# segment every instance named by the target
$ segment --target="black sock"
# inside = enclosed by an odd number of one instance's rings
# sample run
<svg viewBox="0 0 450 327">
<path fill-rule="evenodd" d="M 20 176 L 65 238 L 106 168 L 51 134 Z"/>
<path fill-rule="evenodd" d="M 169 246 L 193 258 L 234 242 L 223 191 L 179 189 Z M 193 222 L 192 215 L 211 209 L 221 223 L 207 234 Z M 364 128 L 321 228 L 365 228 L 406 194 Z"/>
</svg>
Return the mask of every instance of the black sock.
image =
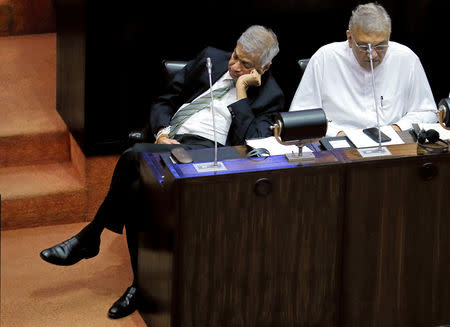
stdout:
<svg viewBox="0 0 450 327">
<path fill-rule="evenodd" d="M 102 232 L 104 228 L 103 224 L 101 224 L 95 221 L 95 218 L 94 220 L 82 229 L 77 235 L 81 241 L 81 239 L 88 242 L 96 243 L 100 242 L 100 237 Z"/>
<path fill-rule="evenodd" d="M 126 225 L 126 230 L 127 242 L 130 258 L 131 265 L 133 273 L 133 281 L 132 286 L 136 286 L 137 284 L 137 266 L 138 238 L 138 234 L 137 229 L 129 225 Z"/>
</svg>

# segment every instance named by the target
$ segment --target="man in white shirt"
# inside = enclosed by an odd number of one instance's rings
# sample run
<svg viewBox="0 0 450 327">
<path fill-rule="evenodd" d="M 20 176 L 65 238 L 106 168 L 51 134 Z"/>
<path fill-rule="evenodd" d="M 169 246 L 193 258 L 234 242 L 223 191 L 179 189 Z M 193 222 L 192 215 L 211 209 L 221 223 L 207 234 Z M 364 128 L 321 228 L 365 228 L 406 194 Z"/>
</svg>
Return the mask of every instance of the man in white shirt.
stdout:
<svg viewBox="0 0 450 327">
<path fill-rule="evenodd" d="M 390 41 L 391 27 L 390 17 L 382 6 L 372 3 L 357 6 L 352 13 L 347 32 L 347 41 L 328 44 L 320 48 L 311 58 L 290 106 L 290 111 L 317 108 L 323 108 L 329 121 L 327 136 L 344 135 L 344 130 L 377 127 L 377 121 L 375 100 L 373 91 L 369 52 L 369 43 L 372 48 L 376 100 L 378 108 L 380 126 L 391 125 L 398 131 L 411 128 L 413 122 L 437 122 L 436 105 L 423 68 L 418 57 L 406 46 Z"/>
</svg>

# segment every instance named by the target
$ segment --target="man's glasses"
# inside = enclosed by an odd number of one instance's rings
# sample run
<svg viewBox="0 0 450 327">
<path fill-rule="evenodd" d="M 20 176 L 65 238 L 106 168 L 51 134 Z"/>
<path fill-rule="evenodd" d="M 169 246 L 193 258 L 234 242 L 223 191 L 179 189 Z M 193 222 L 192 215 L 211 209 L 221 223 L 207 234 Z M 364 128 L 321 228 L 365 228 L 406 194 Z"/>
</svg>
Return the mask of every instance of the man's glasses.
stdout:
<svg viewBox="0 0 450 327">
<path fill-rule="evenodd" d="M 372 49 L 374 49 L 377 53 L 381 53 L 386 52 L 389 46 L 387 41 L 381 43 L 376 45 L 372 45 Z M 357 47 L 361 52 L 368 52 L 369 50 L 369 44 L 360 44 L 353 39 L 355 44 Z"/>
</svg>

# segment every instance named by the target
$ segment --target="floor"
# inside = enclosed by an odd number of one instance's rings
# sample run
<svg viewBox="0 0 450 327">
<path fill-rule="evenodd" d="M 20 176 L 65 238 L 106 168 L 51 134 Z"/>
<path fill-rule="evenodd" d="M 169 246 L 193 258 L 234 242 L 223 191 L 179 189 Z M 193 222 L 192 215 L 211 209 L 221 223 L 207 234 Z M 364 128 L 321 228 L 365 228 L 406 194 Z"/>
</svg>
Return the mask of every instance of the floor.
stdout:
<svg viewBox="0 0 450 327">
<path fill-rule="evenodd" d="M 80 230 L 86 223 L 71 224 L 1 231 L 1 326 L 13 327 L 70 326 L 77 327 L 96 326 L 94 327 L 111 326 L 142 327 L 146 326 L 138 312 L 122 319 L 112 320 L 107 317 L 107 310 L 129 285 L 132 278 L 125 237 L 106 230 L 102 235 L 102 242 L 100 252 L 97 257 L 88 260 L 84 260 L 73 266 L 61 267 L 49 264 L 40 259 L 39 252 L 44 249 L 68 238 Z"/>
</svg>

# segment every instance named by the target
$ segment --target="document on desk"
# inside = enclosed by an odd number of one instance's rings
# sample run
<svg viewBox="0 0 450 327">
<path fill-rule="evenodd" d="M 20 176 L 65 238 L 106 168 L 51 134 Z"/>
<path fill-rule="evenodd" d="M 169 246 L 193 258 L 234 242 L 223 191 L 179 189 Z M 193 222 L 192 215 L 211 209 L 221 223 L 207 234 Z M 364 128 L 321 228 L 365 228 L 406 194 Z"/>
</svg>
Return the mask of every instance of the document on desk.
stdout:
<svg viewBox="0 0 450 327">
<path fill-rule="evenodd" d="M 427 130 L 432 129 L 436 130 L 439 134 L 439 137 L 443 140 L 449 140 L 450 138 L 450 130 L 447 130 L 442 127 L 439 123 L 433 123 L 435 124 L 429 123 L 419 123 L 420 130 L 421 129 Z"/>
<path fill-rule="evenodd" d="M 347 136 L 357 148 L 361 148 L 378 146 L 378 142 L 373 141 L 372 139 L 363 132 L 363 129 L 356 129 L 348 130 L 344 129 L 344 132 Z M 393 128 L 394 127 L 390 126 L 382 126 L 380 130 L 392 139 L 388 142 L 382 142 L 382 146 L 400 144 L 404 144 L 404 142 Z"/>
<path fill-rule="evenodd" d="M 298 153 L 298 147 L 295 145 L 283 145 L 278 142 L 274 136 L 269 137 L 257 139 L 250 139 L 246 140 L 246 144 L 253 148 L 264 148 L 268 150 L 271 155 L 281 155 L 289 153 Z M 304 152 L 313 152 L 307 147 L 303 145 L 302 150 Z"/>
</svg>

